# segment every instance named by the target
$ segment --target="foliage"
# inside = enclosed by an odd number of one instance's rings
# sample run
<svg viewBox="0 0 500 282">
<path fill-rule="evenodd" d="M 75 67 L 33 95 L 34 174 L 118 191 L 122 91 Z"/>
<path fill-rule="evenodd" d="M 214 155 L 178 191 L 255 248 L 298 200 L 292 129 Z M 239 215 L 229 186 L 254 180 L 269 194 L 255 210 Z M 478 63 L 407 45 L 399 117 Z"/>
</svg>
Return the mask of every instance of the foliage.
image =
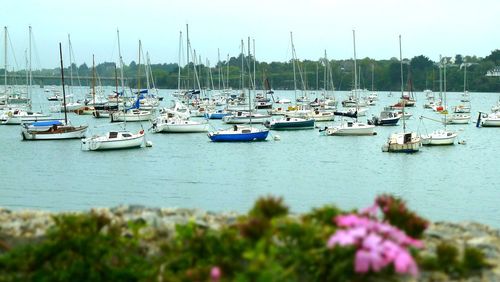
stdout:
<svg viewBox="0 0 500 282">
<path fill-rule="evenodd" d="M 417 238 L 421 238 L 424 232 L 428 225 L 428 222 L 424 219 L 420 217 L 406 207 L 406 203 L 402 199 L 389 195 L 382 195 L 377 197 L 375 201 L 377 206 L 379 206 L 383 214 L 383 219 L 389 222 L 393 225 L 399 228 L 403 231 L 410 236 Z"/>
<path fill-rule="evenodd" d="M 38 245 L 30 245 L 18 248 L 0 257 L 0 280 L 25 281 L 136 281 L 150 277 L 151 269 L 144 257 L 145 253 L 139 246 L 137 234 L 126 237 L 122 236 L 120 227 L 111 223 L 109 219 L 101 215 L 89 214 L 87 215 L 66 215 L 54 217 L 56 226 L 48 232 L 45 239 Z"/>
<path fill-rule="evenodd" d="M 490 266 L 485 260 L 484 254 L 478 249 L 470 247 L 465 248 L 461 257 L 458 248 L 448 243 L 444 242 L 439 244 L 436 249 L 436 256 L 428 256 L 419 258 L 421 267 L 425 270 L 440 271 L 445 273 L 454 278 L 464 278 L 479 272 L 483 269 L 490 267 Z"/>
<path fill-rule="evenodd" d="M 222 87 L 237 89 L 242 87 L 241 72 L 241 62 L 244 58 L 244 69 L 246 76 L 243 82 L 244 86 L 248 87 L 248 62 L 252 62 L 252 58 L 241 55 L 220 62 L 208 72 L 206 66 L 202 64 L 196 64 L 199 86 L 194 74 L 194 63 L 180 67 L 180 87 L 184 89 L 198 88 L 211 89 Z M 496 77 L 485 77 L 488 71 L 500 65 L 500 50 L 497 49 L 483 59 L 475 56 L 465 56 L 458 54 L 454 56 L 454 63 L 447 64 L 447 91 L 463 91 L 464 68 L 461 67 L 463 61 L 470 65 L 467 69 L 467 87 L 469 91 L 500 92 L 500 80 Z M 375 90 L 396 91 L 401 89 L 399 60 L 395 58 L 388 60 L 376 60 L 368 58 L 358 60 L 360 87 L 370 89 L 372 85 L 372 65 L 374 70 L 374 77 L 373 86 Z M 292 60 L 284 62 L 256 62 L 256 88 L 263 89 L 263 79 L 268 78 L 273 89 L 294 89 L 293 70 Z M 409 63 L 412 84 L 415 91 L 421 91 L 425 89 L 439 91 L 439 72 L 438 63 L 422 55 L 403 60 Z M 316 61 L 306 60 L 298 62 L 301 66 L 304 85 L 297 72 L 297 87 L 301 89 L 316 90 L 332 87 L 326 86 L 326 61 L 323 57 Z M 328 60 L 331 70 L 332 83 L 336 90 L 351 90 L 354 86 L 354 79 L 353 60 Z M 179 65 L 175 63 L 162 64 L 152 64 L 153 81 L 158 88 L 178 89 Z M 138 87 L 138 74 L 141 78 L 141 84 L 144 88 L 146 77 L 145 66 L 142 62 L 140 66 L 133 60 L 129 65 L 124 65 L 123 70 L 127 87 Z M 60 69 L 51 69 L 37 70 L 33 71 L 34 83 L 46 84 L 60 84 Z M 115 86 L 115 63 L 103 62 L 96 65 L 97 73 L 103 84 Z M 78 67 L 73 64 L 71 68 L 75 80 L 74 84 L 78 81 L 84 86 L 90 85 L 92 74 L 92 66 L 88 66 L 84 63 Z M 9 79 L 8 84 L 24 84 L 25 70 L 13 72 L 8 72 L 9 76 L 17 75 Z M 404 79 L 408 78 L 409 68 L 404 67 Z M 71 71 L 69 66 L 65 71 L 67 77 Z M 43 81 L 37 77 L 43 76 Z M 77 74 L 81 79 L 76 80 Z"/>
<path fill-rule="evenodd" d="M 413 272 L 416 266 L 412 264 L 412 256 L 418 253 L 416 249 L 406 250 L 408 246 L 419 246 L 419 241 L 410 238 L 394 226 L 407 230 L 414 230 L 407 224 L 421 224 L 416 215 L 406 209 L 402 200 L 386 195 L 377 198 L 376 208 L 388 210 L 381 217 L 382 221 L 369 216 L 373 209 L 363 211 L 359 214 L 347 214 L 333 205 L 321 207 L 300 216 L 290 215 L 282 199 L 269 196 L 258 199 L 247 215 L 240 216 L 235 223 L 224 225 L 218 229 L 210 228 L 193 220 L 186 224 L 176 226 L 174 236 L 167 236 L 163 230 L 152 236 L 150 227 L 144 232 L 146 226 L 143 219 L 120 225 L 104 216 L 92 213 L 80 215 L 65 215 L 54 217 L 55 224 L 40 242 L 17 247 L 0 255 L 0 281 L 251 281 L 365 281 L 373 279 L 383 281 L 395 280 L 399 273 Z M 402 256 L 391 266 L 368 272 L 359 270 L 359 244 L 334 244 L 331 234 L 337 234 L 362 226 L 368 234 L 380 236 L 387 243 L 372 239 L 372 247 L 383 246 L 396 247 L 393 254 Z M 456 259 L 457 255 L 448 245 L 438 248 L 437 257 L 421 258 L 417 260 L 424 268 L 468 275 L 486 266 L 483 254 L 475 249 L 466 249 L 462 260 Z M 354 222 L 363 223 L 355 226 Z M 335 240 L 342 239 L 338 235 Z"/>
</svg>

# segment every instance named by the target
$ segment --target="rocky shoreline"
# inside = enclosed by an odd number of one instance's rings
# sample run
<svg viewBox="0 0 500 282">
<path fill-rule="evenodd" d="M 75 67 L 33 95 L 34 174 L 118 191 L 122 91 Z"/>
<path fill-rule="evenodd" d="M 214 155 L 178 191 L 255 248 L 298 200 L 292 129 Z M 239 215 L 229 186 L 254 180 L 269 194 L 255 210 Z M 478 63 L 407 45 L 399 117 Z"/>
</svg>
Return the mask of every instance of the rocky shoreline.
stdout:
<svg viewBox="0 0 500 282">
<path fill-rule="evenodd" d="M 140 230 L 145 235 L 146 244 L 150 252 L 154 253 L 160 242 L 167 240 L 175 234 L 175 225 L 191 222 L 207 228 L 218 229 L 223 226 L 236 223 L 238 218 L 241 214 L 233 212 L 224 212 L 220 213 L 208 212 L 196 209 L 172 208 L 151 208 L 140 206 L 120 206 L 112 208 L 98 208 L 82 212 L 71 212 L 67 214 L 77 214 L 92 213 L 104 216 L 123 227 L 124 233 L 128 232 L 128 221 L 145 223 L 145 227 Z M 454 223 L 444 222 L 434 222 L 427 229 L 423 239 L 425 246 L 423 253 L 434 254 L 438 244 L 444 241 L 457 247 L 460 251 L 467 247 L 473 247 L 482 251 L 492 268 L 484 271 L 476 276 L 468 279 L 467 281 L 500 281 L 500 230 L 479 223 L 471 222 Z M 54 225 L 53 215 L 65 214 L 53 212 L 30 210 L 16 211 L 0 208 L 0 255 L 13 247 L 42 240 L 47 230 Z M 424 281 L 450 281 L 449 277 L 441 273 L 423 273 L 419 280 Z"/>
</svg>

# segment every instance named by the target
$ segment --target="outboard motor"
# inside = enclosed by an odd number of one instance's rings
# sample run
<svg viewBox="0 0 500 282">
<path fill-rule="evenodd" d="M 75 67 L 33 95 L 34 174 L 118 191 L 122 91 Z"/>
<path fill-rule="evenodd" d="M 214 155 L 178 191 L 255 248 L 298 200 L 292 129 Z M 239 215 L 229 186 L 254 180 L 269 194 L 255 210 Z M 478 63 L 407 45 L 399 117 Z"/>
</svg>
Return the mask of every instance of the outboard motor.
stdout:
<svg viewBox="0 0 500 282">
<path fill-rule="evenodd" d="M 478 117 L 476 124 L 476 127 L 479 128 L 480 126 L 481 119 L 482 113 L 483 112 L 479 112 Z"/>
</svg>

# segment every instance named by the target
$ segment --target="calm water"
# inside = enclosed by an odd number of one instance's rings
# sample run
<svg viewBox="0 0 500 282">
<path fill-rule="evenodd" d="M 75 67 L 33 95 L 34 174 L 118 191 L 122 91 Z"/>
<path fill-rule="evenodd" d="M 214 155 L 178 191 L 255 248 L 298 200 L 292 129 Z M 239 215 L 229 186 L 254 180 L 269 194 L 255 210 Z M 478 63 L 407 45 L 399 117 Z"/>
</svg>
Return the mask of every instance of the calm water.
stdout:
<svg viewBox="0 0 500 282">
<path fill-rule="evenodd" d="M 19 126 L 0 126 L 0 169 L 1 173 L 0 192 L 0 206 L 14 209 L 35 208 L 50 210 L 82 210 L 100 206 L 115 206 L 121 204 L 139 204 L 151 206 L 194 207 L 215 211 L 230 210 L 246 212 L 259 196 L 271 194 L 282 196 L 293 211 L 300 212 L 332 202 L 343 208 L 361 208 L 370 205 L 377 194 L 390 193 L 403 197 L 414 210 L 431 219 L 452 221 L 473 220 L 500 227 L 500 155 L 500 128 L 475 128 L 475 119 L 479 110 L 488 111 L 498 98 L 498 94 L 486 93 L 472 93 L 472 120 L 468 125 L 450 125 L 459 132 L 458 140 L 466 140 L 468 144 L 445 147 L 424 147 L 417 155 L 381 153 L 381 147 L 391 132 L 400 131 L 401 127 L 377 127 L 378 136 L 350 137 L 320 137 L 317 130 L 272 132 L 281 136 L 281 140 L 256 143 L 211 143 L 205 134 L 150 134 L 146 137 L 154 143 L 153 147 L 134 150 L 99 152 L 81 151 L 79 140 L 26 142 L 21 141 Z M 435 118 L 439 115 L 423 108 L 424 98 L 422 93 L 417 93 L 418 105 L 410 111 L 415 115 L 407 124 L 408 128 L 423 133 L 441 127 L 438 123 L 426 121 L 422 124 L 418 118 L 421 114 Z M 377 106 L 371 107 L 368 115 L 377 114 L 383 106 L 395 103 L 399 94 L 388 97 L 388 92 L 380 92 Z M 103 124 L 109 120 L 71 114 L 72 123 Z M 49 103 L 41 89 L 37 89 L 34 110 L 47 109 Z M 449 105 L 458 105 L 460 93 L 448 93 Z M 277 92 L 275 96 L 293 98 L 293 92 Z M 127 129 L 140 130 L 141 124 L 127 123 Z M 160 93 L 166 97 L 163 104 L 168 104 L 171 92 L 165 90 Z M 226 127 L 218 121 L 210 121 L 214 128 Z M 336 93 L 337 99 L 342 100 L 347 93 Z M 93 129 L 97 133 L 110 127 Z M 143 123 L 144 129 L 151 126 L 147 123 Z"/>
</svg>

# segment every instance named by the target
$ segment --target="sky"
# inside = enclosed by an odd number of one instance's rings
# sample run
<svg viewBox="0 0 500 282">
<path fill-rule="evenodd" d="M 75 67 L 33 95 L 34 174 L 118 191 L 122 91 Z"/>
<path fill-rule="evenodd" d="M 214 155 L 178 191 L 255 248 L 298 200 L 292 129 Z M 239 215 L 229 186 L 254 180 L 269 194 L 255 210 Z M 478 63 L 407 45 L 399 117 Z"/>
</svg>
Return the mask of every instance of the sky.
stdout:
<svg viewBox="0 0 500 282">
<path fill-rule="evenodd" d="M 118 61 L 118 51 L 116 29 L 120 30 L 121 51 L 125 64 L 138 60 L 138 41 L 141 40 L 144 52 L 148 51 L 152 63 L 175 63 L 179 61 L 179 31 L 183 32 L 184 41 L 186 24 L 189 24 L 189 35 L 192 47 L 204 62 L 208 59 L 211 65 L 216 64 L 218 48 L 222 58 L 239 55 L 241 39 L 246 42 L 249 35 L 255 42 L 255 54 L 258 61 L 287 61 L 291 59 L 290 31 L 292 33 L 298 59 L 318 60 L 327 51 L 329 59 L 348 59 L 353 57 L 352 30 L 356 30 L 356 44 L 357 58 L 388 59 L 399 56 L 398 34 L 402 36 L 403 57 L 407 58 L 422 55 L 436 61 L 440 56 L 473 55 L 484 57 L 500 47 L 500 0 L 270 0 L 143 0 L 139 1 L 123 0 L 2 0 L 0 11 L 0 26 L 7 26 L 10 40 L 7 47 L 9 69 L 23 69 L 25 65 L 25 51 L 28 47 L 28 26 L 32 25 L 34 46 L 32 56 L 33 69 L 59 67 L 59 56 L 58 43 L 62 42 L 65 65 L 69 65 L 68 58 L 68 34 L 70 34 L 74 55 L 73 62 L 78 65 L 85 63 L 91 67 L 93 53 L 97 63 Z M 2 29 L 0 68 L 4 65 L 4 33 Z"/>
</svg>

